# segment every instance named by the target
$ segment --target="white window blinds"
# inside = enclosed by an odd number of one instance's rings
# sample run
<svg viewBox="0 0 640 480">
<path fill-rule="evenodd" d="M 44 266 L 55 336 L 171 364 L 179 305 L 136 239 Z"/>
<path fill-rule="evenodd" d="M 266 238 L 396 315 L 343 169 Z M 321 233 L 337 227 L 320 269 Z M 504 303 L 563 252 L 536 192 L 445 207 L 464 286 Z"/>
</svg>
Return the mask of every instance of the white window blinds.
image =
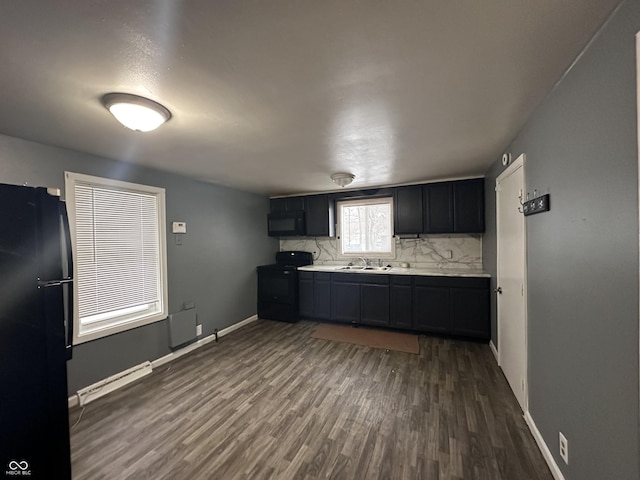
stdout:
<svg viewBox="0 0 640 480">
<path fill-rule="evenodd" d="M 159 202 L 157 193 L 132 190 L 75 179 L 73 186 L 73 223 L 77 302 L 78 332 L 79 336 L 98 330 L 108 330 L 115 325 L 134 322 L 141 318 L 156 317 L 164 312 L 163 237 L 160 231 L 164 221 L 159 206 L 164 207 L 164 202 Z M 139 325 L 134 323 L 129 329 Z"/>
</svg>

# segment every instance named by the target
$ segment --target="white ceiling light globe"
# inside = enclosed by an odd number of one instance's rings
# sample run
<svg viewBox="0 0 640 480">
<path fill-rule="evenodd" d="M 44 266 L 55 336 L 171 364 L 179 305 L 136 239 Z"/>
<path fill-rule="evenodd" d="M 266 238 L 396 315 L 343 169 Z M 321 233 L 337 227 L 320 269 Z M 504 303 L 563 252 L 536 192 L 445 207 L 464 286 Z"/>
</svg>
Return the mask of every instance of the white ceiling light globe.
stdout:
<svg viewBox="0 0 640 480">
<path fill-rule="evenodd" d="M 121 93 L 112 93 L 103 96 L 103 103 L 116 119 L 126 127 L 135 131 L 146 132 L 154 130 L 171 118 L 171 114 L 168 109 L 154 101 L 134 95 Z"/>
</svg>

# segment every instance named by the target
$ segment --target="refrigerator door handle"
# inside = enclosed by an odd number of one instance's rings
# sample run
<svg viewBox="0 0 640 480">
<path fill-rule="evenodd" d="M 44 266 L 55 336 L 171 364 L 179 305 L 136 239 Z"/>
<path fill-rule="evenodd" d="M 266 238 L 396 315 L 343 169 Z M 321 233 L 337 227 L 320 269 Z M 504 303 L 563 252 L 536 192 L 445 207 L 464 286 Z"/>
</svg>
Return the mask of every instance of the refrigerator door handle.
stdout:
<svg viewBox="0 0 640 480">
<path fill-rule="evenodd" d="M 64 279 L 42 282 L 44 281 L 38 281 L 38 287 L 51 287 L 60 286 L 60 285 L 73 283 L 73 279 L 71 278 L 64 278 Z"/>
<path fill-rule="evenodd" d="M 60 201 L 60 213 L 62 222 L 62 233 L 64 237 L 64 251 L 66 259 L 66 265 L 67 269 L 66 273 L 67 277 L 61 280 L 61 284 L 67 284 L 62 288 L 66 293 L 65 304 L 67 308 L 65 313 L 66 341 L 65 347 L 67 354 L 67 360 L 72 359 L 72 349 L 74 322 L 74 298 L 73 277 L 74 273 L 73 266 L 73 261 L 71 235 L 66 204 Z"/>
</svg>

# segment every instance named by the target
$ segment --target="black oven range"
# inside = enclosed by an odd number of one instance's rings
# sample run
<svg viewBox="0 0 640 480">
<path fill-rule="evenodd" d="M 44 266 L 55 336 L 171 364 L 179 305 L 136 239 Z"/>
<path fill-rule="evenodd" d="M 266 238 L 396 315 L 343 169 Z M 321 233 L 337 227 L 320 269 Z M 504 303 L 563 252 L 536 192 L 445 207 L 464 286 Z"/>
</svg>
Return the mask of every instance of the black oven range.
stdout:
<svg viewBox="0 0 640 480">
<path fill-rule="evenodd" d="M 257 310 L 258 318 L 291 322 L 295 322 L 299 319 L 298 314 L 298 282 L 297 267 L 313 264 L 313 253 L 303 251 L 282 251 L 276 253 L 276 263 L 257 267 L 258 287 L 258 299 Z"/>
</svg>

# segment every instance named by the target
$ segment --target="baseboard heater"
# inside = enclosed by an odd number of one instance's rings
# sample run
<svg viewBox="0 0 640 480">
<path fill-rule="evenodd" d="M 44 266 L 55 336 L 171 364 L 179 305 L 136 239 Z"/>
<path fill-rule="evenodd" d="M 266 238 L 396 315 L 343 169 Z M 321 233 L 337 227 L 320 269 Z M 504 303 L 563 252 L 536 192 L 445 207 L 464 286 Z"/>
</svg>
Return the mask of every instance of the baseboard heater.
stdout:
<svg viewBox="0 0 640 480">
<path fill-rule="evenodd" d="M 147 375 L 152 372 L 152 367 L 151 362 L 147 361 L 138 365 L 114 375 L 82 389 L 77 391 L 78 402 L 81 407 L 105 395 Z"/>
</svg>

